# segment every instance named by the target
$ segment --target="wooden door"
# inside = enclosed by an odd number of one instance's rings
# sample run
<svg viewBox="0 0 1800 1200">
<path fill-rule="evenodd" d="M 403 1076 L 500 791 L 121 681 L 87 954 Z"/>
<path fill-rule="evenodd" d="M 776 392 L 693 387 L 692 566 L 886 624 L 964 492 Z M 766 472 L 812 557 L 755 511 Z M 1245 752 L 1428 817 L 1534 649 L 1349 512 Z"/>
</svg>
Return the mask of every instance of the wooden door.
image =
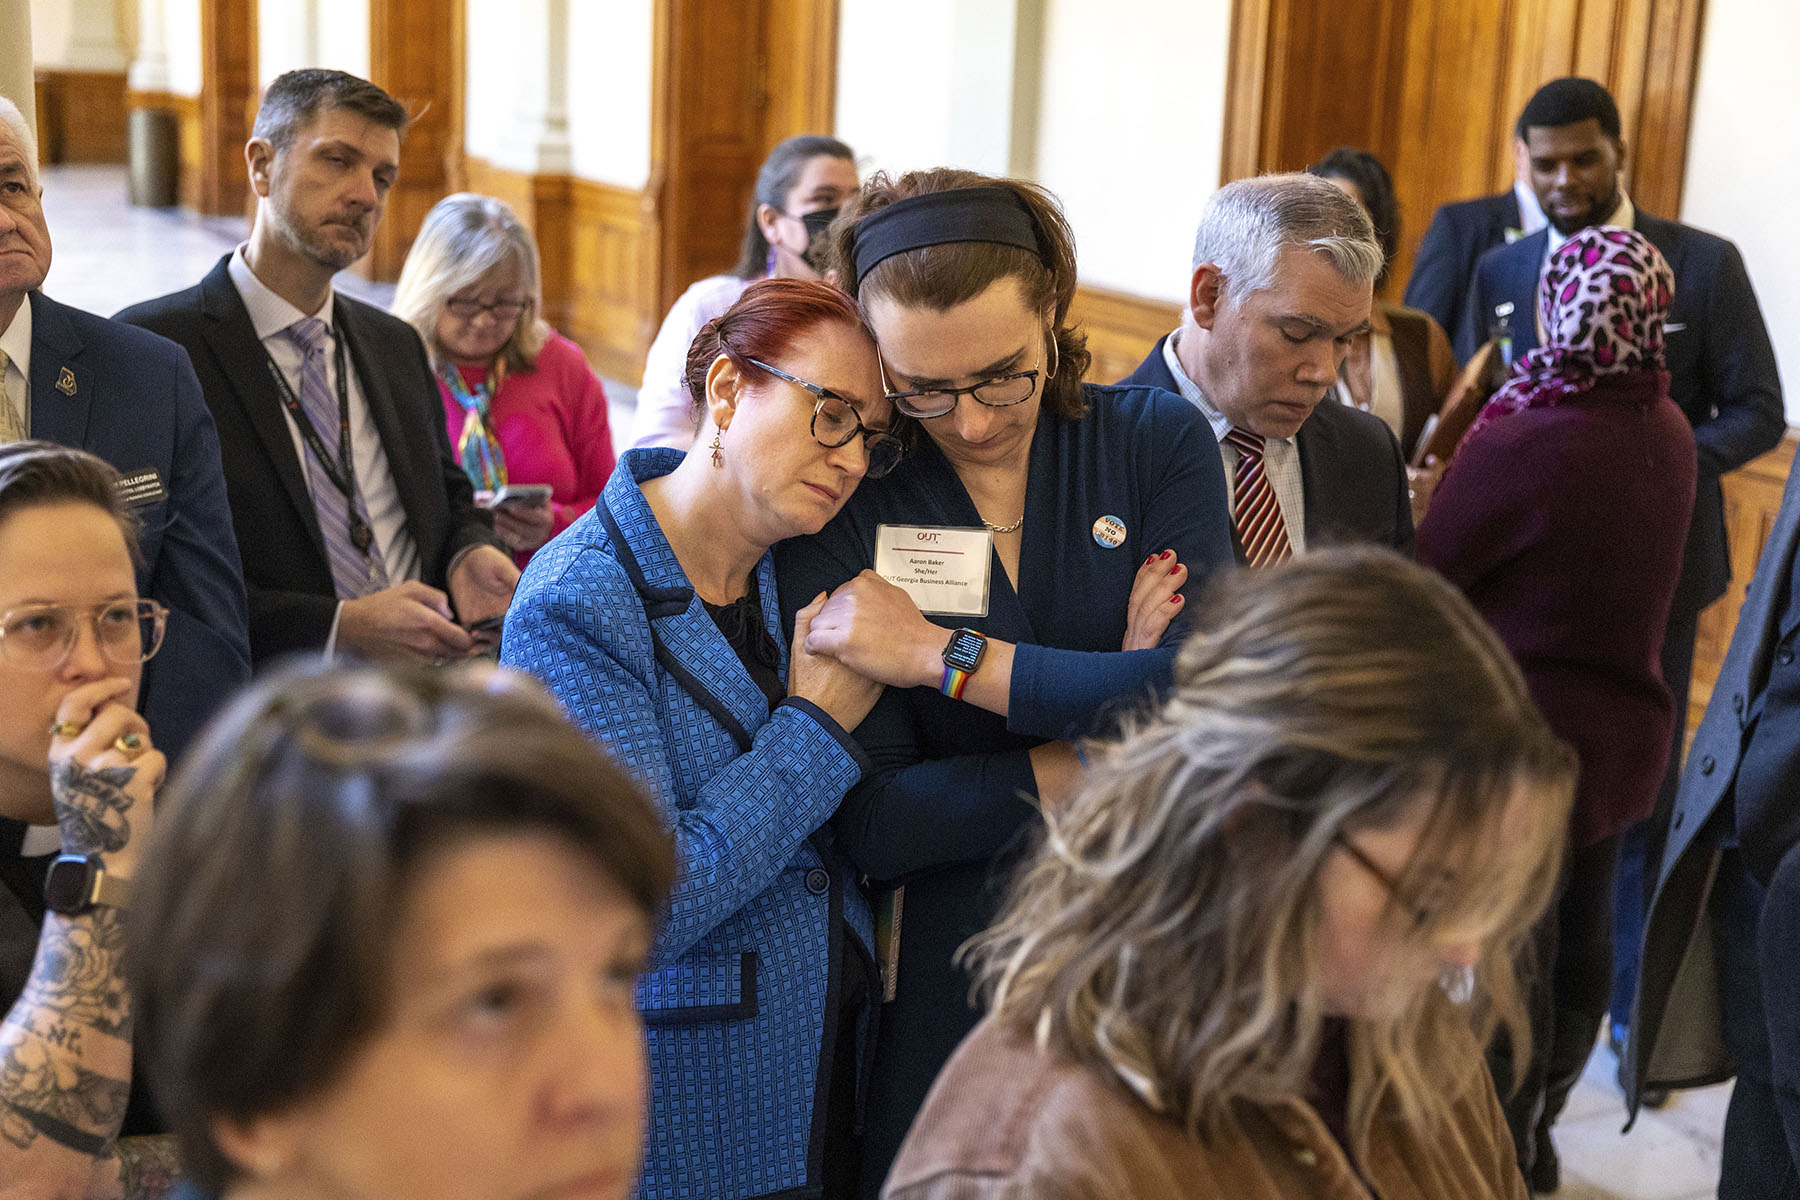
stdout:
<svg viewBox="0 0 1800 1200">
<path fill-rule="evenodd" d="M 830 129 L 835 82 L 836 0 L 658 0 L 655 31 L 657 68 L 653 102 L 651 179 L 646 190 L 646 230 L 657 244 L 656 298 L 658 317 L 692 281 L 727 270 L 735 262 L 756 173 L 769 148 L 787 135 Z"/>
</svg>

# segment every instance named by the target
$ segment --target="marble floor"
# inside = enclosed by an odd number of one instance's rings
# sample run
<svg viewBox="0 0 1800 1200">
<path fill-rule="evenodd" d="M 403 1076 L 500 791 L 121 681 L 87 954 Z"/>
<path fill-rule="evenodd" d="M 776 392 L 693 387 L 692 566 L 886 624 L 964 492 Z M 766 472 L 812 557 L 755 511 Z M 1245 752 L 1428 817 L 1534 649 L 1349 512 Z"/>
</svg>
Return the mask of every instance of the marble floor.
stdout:
<svg viewBox="0 0 1800 1200">
<path fill-rule="evenodd" d="M 125 171 L 117 166 L 52 167 L 44 172 L 45 208 L 54 244 L 54 261 L 44 290 L 59 300 L 95 312 L 112 313 L 125 305 L 191 285 L 246 234 L 246 222 L 227 218 L 199 218 L 181 211 L 134 208 L 127 203 Z M 1613 1079 L 1614 1060 L 1603 1045 L 1596 1052 L 1557 1129 L 1556 1141 L 1563 1163 L 1564 1186 L 1556 1195 L 1563 1200 L 1694 1200 L 1713 1195 L 1719 1160 L 1719 1143 L 1730 1085 L 1678 1094 L 1665 1110 L 1644 1112 L 1630 1133 L 1621 1135 L 1625 1112 Z M 391 298 L 392 287 L 370 283 L 348 272 L 338 278 L 342 291 L 381 304 Z M 608 381 L 614 430 L 628 429 L 634 395 L 629 387 Z"/>
</svg>

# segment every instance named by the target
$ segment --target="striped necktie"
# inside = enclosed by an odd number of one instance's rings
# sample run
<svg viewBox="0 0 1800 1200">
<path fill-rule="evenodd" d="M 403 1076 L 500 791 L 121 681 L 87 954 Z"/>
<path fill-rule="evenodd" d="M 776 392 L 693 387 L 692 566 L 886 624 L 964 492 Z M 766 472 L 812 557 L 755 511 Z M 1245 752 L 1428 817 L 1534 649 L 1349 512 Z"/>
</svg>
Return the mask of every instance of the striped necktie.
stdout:
<svg viewBox="0 0 1800 1200">
<path fill-rule="evenodd" d="M 316 464 L 306 473 L 337 596 L 350 600 L 390 586 L 379 544 L 373 543 L 366 510 L 360 497 L 345 497 L 322 464 Z M 305 415 L 330 453 L 338 453 L 342 435 L 338 404 L 327 381 L 325 345 L 329 330 L 322 320 L 305 317 L 280 332 L 303 353 L 298 399 Z M 365 530 L 366 548 L 359 548 L 352 533 L 353 526 Z"/>
<path fill-rule="evenodd" d="M 1260 567 L 1288 560 L 1293 553 L 1277 499 L 1264 469 L 1265 437 L 1234 427 L 1224 437 L 1239 453 L 1234 475 L 1234 524 L 1246 563 L 1252 567 Z"/>
<path fill-rule="evenodd" d="M 28 439 L 29 433 L 5 387 L 6 376 L 10 365 L 10 359 L 4 351 L 0 349 L 0 444 Z"/>
</svg>

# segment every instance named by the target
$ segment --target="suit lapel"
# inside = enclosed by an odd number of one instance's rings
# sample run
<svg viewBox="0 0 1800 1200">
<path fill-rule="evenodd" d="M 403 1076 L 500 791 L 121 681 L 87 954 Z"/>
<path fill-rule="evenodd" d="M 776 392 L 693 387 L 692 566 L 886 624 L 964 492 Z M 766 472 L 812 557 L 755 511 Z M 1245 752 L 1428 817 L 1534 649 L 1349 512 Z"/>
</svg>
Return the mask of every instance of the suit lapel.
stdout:
<svg viewBox="0 0 1800 1200">
<path fill-rule="evenodd" d="M 269 360 L 256 332 L 223 259 L 202 282 L 203 337 L 223 377 L 240 406 L 321 557 L 326 554 L 312 499 L 285 415 L 282 398 L 269 372 Z"/>
<path fill-rule="evenodd" d="M 744 751 L 749 749 L 750 736 L 770 718 L 768 701 L 719 630 L 680 567 L 638 484 L 635 472 L 649 466 L 653 478 L 657 464 L 637 462 L 632 472 L 620 471 L 609 481 L 598 508 L 613 544 L 615 556 L 637 590 L 651 625 L 659 665 L 730 733 Z M 758 565 L 757 576 L 765 624 L 782 644 L 772 556 L 766 553 Z M 787 678 L 786 647 L 782 649 L 782 677 Z M 668 457 L 671 468 L 680 458 L 672 453 Z"/>
<path fill-rule="evenodd" d="M 1514 308 L 1508 319 L 1514 358 L 1538 346 L 1536 323 L 1536 295 L 1548 238 L 1548 230 L 1540 231 L 1515 243 L 1502 258 L 1506 273 L 1503 283 L 1503 299 L 1512 301 Z M 1494 316 L 1485 314 L 1490 321 Z"/>
<path fill-rule="evenodd" d="M 374 340 L 354 302 L 339 294 L 334 301 L 337 326 L 347 345 L 348 360 L 377 429 L 392 479 L 414 537 L 420 538 L 420 531 L 429 527 L 423 515 L 431 511 L 428 485 L 443 486 L 435 464 L 428 470 L 420 470 L 413 460 L 412 447 L 431 444 L 430 430 L 410 428 L 390 385 L 390 377 L 367 349 Z"/>
<path fill-rule="evenodd" d="M 1316 412 L 1302 424 L 1296 438 L 1302 477 L 1304 514 L 1303 521 L 1309 547 L 1318 543 L 1321 524 L 1329 514 L 1340 512 L 1341 508 L 1334 493 L 1336 478 L 1326 467 L 1339 459 L 1334 429 Z M 1328 395 L 1320 406 L 1339 403 L 1334 396 Z"/>
<path fill-rule="evenodd" d="M 30 436 L 72 447 L 86 446 L 93 391 L 91 375 L 78 360 L 83 344 L 59 304 L 33 290 L 27 299 L 32 306 L 32 335 L 30 373 Z"/>
</svg>

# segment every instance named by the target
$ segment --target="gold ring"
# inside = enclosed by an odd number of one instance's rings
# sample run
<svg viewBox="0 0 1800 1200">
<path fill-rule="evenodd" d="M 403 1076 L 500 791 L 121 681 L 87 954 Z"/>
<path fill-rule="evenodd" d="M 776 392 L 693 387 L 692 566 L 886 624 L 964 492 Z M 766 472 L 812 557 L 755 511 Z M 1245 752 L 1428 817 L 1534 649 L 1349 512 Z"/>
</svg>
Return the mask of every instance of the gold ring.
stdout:
<svg viewBox="0 0 1800 1200">
<path fill-rule="evenodd" d="M 134 758 L 144 751 L 143 739 L 137 732 L 127 732 L 117 737 L 112 747 L 128 758 Z"/>
<path fill-rule="evenodd" d="M 79 735 L 87 726 L 87 722 L 65 721 L 53 721 L 48 728 L 53 737 L 73 737 Z"/>
</svg>

